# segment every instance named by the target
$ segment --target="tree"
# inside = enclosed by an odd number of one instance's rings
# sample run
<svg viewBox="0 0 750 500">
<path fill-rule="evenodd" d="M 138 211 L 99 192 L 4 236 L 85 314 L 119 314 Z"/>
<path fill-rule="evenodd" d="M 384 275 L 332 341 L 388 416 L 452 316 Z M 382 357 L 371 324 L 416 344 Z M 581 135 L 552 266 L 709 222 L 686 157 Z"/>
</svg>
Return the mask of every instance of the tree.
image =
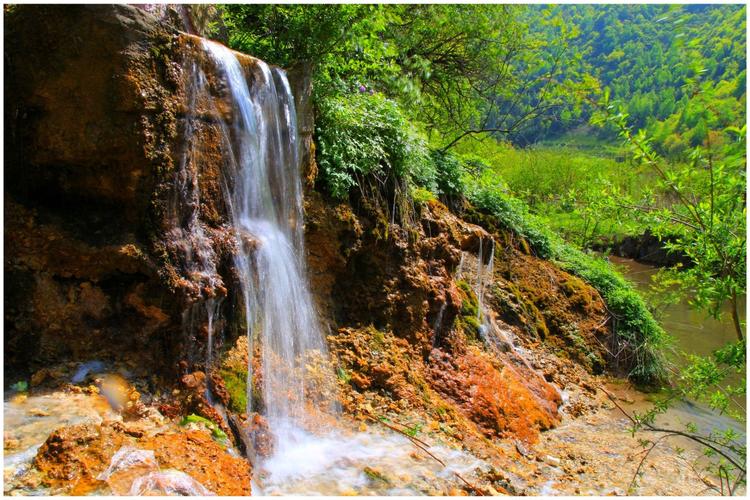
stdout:
<svg viewBox="0 0 750 500">
<path fill-rule="evenodd" d="M 567 57 L 564 45 L 550 53 L 548 41 L 530 37 L 529 28 L 521 18 L 523 7 L 494 5 L 226 5 L 223 18 L 229 29 L 231 46 L 286 68 L 304 62 L 313 68 L 317 97 L 324 97 L 358 89 L 380 92 L 400 103 L 412 120 L 422 124 L 445 152 L 465 137 L 489 133 L 511 133 L 533 119 L 547 114 L 569 96 L 567 82 L 559 79 Z"/>
<path fill-rule="evenodd" d="M 652 173 L 657 180 L 652 189 L 646 189 L 638 200 L 622 192 L 611 192 L 609 199 L 614 207 L 628 209 L 632 216 L 638 218 L 658 236 L 670 238 L 664 242 L 667 249 L 687 256 L 692 265 L 686 268 L 680 266 L 664 271 L 662 276 L 679 284 L 693 296 L 692 304 L 716 317 L 721 316 L 723 304 L 729 303 L 737 338 L 743 341 L 744 335 L 739 312 L 739 302 L 746 289 L 746 234 L 745 227 L 746 205 L 745 191 L 746 187 L 745 126 L 726 128 L 727 144 L 719 148 L 719 134 L 707 134 L 704 144 L 693 149 L 686 164 L 668 162 L 655 151 L 644 129 L 634 134 L 628 123 L 628 115 L 609 102 L 609 95 L 605 94 L 596 123 L 612 123 L 621 135 L 637 163 Z"/>
</svg>

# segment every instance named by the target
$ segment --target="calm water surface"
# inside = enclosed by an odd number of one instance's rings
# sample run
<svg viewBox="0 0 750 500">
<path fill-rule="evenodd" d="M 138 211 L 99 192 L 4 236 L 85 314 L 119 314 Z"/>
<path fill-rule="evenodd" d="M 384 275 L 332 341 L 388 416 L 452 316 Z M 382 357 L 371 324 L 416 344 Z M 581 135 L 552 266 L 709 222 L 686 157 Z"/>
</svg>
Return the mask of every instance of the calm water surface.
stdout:
<svg viewBox="0 0 750 500">
<path fill-rule="evenodd" d="M 675 339 L 674 352 L 671 358 L 678 367 L 684 366 L 688 363 L 687 356 L 691 354 L 695 355 L 706 356 L 730 342 L 736 341 L 736 335 L 730 314 L 729 306 L 725 308 L 725 313 L 721 319 L 717 320 L 691 307 L 686 297 L 678 303 L 666 306 L 658 318 L 662 326 Z M 610 261 L 643 293 L 653 293 L 650 289 L 652 278 L 658 271 L 657 267 L 637 262 L 631 259 L 609 256 Z M 743 298 L 740 310 L 740 317 L 744 324 L 746 317 L 746 304 Z M 732 384 L 746 383 L 740 374 L 729 378 Z M 747 407 L 745 400 L 741 399 L 737 403 L 743 410 Z"/>
</svg>

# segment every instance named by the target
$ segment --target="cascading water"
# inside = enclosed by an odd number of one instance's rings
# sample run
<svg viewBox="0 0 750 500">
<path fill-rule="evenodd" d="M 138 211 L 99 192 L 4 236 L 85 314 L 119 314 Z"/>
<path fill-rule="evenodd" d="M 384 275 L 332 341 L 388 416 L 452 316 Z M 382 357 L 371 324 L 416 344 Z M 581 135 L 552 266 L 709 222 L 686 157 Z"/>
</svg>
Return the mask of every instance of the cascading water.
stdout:
<svg viewBox="0 0 750 500">
<path fill-rule="evenodd" d="M 477 259 L 477 272 L 474 284 L 474 291 L 476 295 L 478 304 L 476 318 L 479 323 L 479 333 L 486 345 L 503 352 L 510 350 L 518 351 L 517 347 L 514 342 L 513 333 L 509 330 L 501 330 L 494 319 L 491 310 L 485 303 L 485 293 L 487 286 L 492 284 L 494 268 L 495 243 L 494 239 L 489 239 L 489 254 L 486 265 L 483 256 L 485 244 L 484 239 L 480 237 Z M 463 264 L 464 255 L 462 253 L 459 272 Z"/>
<path fill-rule="evenodd" d="M 352 491 L 411 494 L 427 490 L 429 482 L 454 483 L 453 472 L 468 474 L 482 464 L 472 457 L 437 447 L 431 452 L 450 456 L 451 465 L 445 468 L 436 462 L 414 461 L 412 446 L 404 437 L 375 431 L 356 432 L 339 417 L 336 380 L 309 288 L 304 257 L 302 193 L 294 100 L 285 73 L 256 59 L 239 59 L 233 51 L 216 43 L 201 39 L 200 44 L 210 63 L 192 65 L 191 116 L 208 112 L 221 131 L 221 154 L 224 159 L 223 188 L 237 249 L 233 262 L 241 287 L 248 340 L 248 412 L 264 415 L 274 441 L 271 456 L 254 460 L 255 481 L 254 491 L 266 494 L 340 494 Z M 414 490 L 416 479 L 401 486 L 385 483 L 376 491 L 364 470 L 371 465 L 387 470 L 409 468 L 424 482 Z M 192 185 L 197 183 L 197 168 L 188 160 L 183 167 L 187 181 L 178 178 L 178 187 L 193 208 L 199 205 Z M 201 300 L 207 315 L 208 337 L 212 337 L 220 300 L 208 295 Z M 205 241 L 199 221 L 185 226 L 196 230 L 191 245 Z M 193 264 L 199 274 L 213 275 L 214 268 L 203 268 L 201 258 Z M 213 364 L 213 344 L 206 350 L 206 366 Z M 185 141 L 200 147 L 201 139 L 197 135 Z"/>
<path fill-rule="evenodd" d="M 254 406 L 251 388 L 260 381 L 263 413 L 275 438 L 275 446 L 279 451 L 296 439 L 312 410 L 328 410 L 320 406 L 332 406 L 314 398 L 318 387 L 311 387 L 306 372 L 311 363 L 327 359 L 326 347 L 308 286 L 303 258 L 301 186 L 295 108 L 289 85 L 284 73 L 257 60 L 252 69 L 253 87 L 248 86 L 248 76 L 234 53 L 224 46 L 205 40 L 203 46 L 218 69 L 218 73 L 226 82 L 232 105 L 232 122 L 223 124 L 226 164 L 225 193 L 239 250 L 235 256 L 235 266 L 239 273 L 245 308 L 250 360 L 257 346 L 260 351 L 260 374 L 253 372 L 251 361 L 248 368 L 248 413 L 262 409 Z"/>
<path fill-rule="evenodd" d="M 494 267 L 494 250 L 495 248 L 494 239 L 490 239 L 490 253 L 485 266 L 483 256 L 483 251 L 484 241 L 480 237 L 477 270 L 477 276 L 475 289 L 478 301 L 477 319 L 484 328 L 486 325 L 486 321 L 484 307 L 484 293 L 488 279 L 491 283 Z"/>
</svg>

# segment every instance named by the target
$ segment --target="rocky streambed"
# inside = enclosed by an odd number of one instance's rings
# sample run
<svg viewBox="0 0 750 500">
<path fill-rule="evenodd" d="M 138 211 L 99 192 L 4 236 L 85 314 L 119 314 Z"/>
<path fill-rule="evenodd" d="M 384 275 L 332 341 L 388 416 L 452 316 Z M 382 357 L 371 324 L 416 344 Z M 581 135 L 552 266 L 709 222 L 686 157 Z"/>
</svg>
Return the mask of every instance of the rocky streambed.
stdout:
<svg viewBox="0 0 750 500">
<path fill-rule="evenodd" d="M 120 391 L 103 383 L 108 373 L 91 372 L 78 382 L 31 391 L 7 391 L 4 403 L 4 493 L 8 495 L 92 494 L 231 495 L 263 494 L 390 495 L 466 495 L 487 494 L 548 495 L 688 495 L 708 493 L 707 482 L 713 481 L 699 472 L 701 450 L 695 444 L 680 438 L 667 442 L 652 453 L 633 489 L 634 472 L 645 450 L 638 439 L 627 433 L 630 423 L 599 388 L 606 388 L 626 411 L 640 411 L 648 405 L 648 396 L 615 379 L 591 376 L 580 370 L 562 369 L 554 381 L 564 387 L 560 423 L 531 443 L 512 438 L 493 441 L 448 431 L 446 425 L 411 407 L 380 413 L 381 422 L 363 416 L 376 411 L 377 400 L 360 401 L 360 418 L 350 417 L 298 439 L 296 445 L 253 467 L 217 426 L 202 418 L 170 419 L 158 410 L 175 395 L 142 395 L 120 374 Z M 692 421 L 707 425 L 738 425 L 688 406 L 670 415 L 662 424 L 677 426 Z M 553 358 L 537 357 L 534 362 L 541 370 L 553 368 Z M 137 413 L 116 402 L 136 402 Z M 61 368 L 56 375 L 81 373 L 80 367 L 67 373 Z"/>
</svg>

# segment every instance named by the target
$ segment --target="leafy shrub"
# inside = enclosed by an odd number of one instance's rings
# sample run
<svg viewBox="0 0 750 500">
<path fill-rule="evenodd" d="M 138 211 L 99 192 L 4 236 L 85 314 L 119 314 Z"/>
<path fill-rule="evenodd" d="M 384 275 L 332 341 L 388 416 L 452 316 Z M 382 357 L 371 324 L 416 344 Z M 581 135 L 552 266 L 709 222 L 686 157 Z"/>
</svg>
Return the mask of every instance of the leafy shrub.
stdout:
<svg viewBox="0 0 750 500">
<path fill-rule="evenodd" d="M 419 187 L 414 187 L 411 191 L 411 196 L 412 200 L 416 203 L 425 203 L 436 200 L 434 193 L 426 189 Z"/>
<path fill-rule="evenodd" d="M 317 138 L 317 156 L 321 181 L 326 191 L 336 198 L 345 200 L 355 186 L 365 195 L 394 183 L 406 181 L 435 191 L 435 171 L 425 141 L 408 122 L 395 102 L 379 94 L 356 93 L 335 96 L 322 99 L 317 103 L 318 110 L 316 134 Z"/>
<path fill-rule="evenodd" d="M 552 258 L 553 254 L 550 239 L 551 233 L 540 225 L 528 223 L 532 217 L 528 212 L 526 206 L 520 201 L 502 192 L 501 188 L 481 186 L 469 192 L 469 199 L 475 207 L 495 217 L 502 227 L 526 238 L 537 256 L 546 259 Z"/>
<path fill-rule="evenodd" d="M 455 155 L 437 150 L 431 151 L 431 160 L 434 165 L 434 169 L 436 173 L 436 180 L 437 194 L 449 197 L 457 197 L 463 195 L 465 188 L 462 178 L 465 171 L 461 161 Z"/>
</svg>

